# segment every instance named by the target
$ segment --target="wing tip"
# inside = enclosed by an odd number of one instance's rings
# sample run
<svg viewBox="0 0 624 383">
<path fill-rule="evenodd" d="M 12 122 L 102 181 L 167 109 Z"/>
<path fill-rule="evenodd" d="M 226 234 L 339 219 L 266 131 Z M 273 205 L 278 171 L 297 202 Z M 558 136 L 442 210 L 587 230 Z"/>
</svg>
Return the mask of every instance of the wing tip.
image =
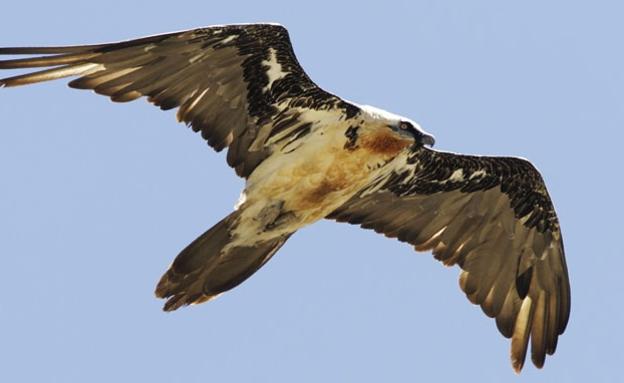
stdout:
<svg viewBox="0 0 624 383">
<path fill-rule="evenodd" d="M 165 312 L 171 312 L 177 310 L 177 309 L 188 305 L 189 303 L 186 298 L 186 294 L 179 294 L 173 296 L 167 300 L 163 306 L 162 310 Z"/>
<path fill-rule="evenodd" d="M 517 361 L 512 361 L 512 367 L 516 375 L 520 375 L 522 370 L 522 363 L 518 363 Z"/>
<path fill-rule="evenodd" d="M 73 53 L 83 51 L 90 48 L 95 48 L 101 45 L 77 45 L 75 46 L 59 46 L 37 47 L 0 47 L 0 55 L 14 55 L 49 54 L 54 54 Z"/>
<path fill-rule="evenodd" d="M 512 367 L 516 375 L 520 375 L 524 364 L 524 361 L 522 360 L 514 359 L 513 355 L 512 358 Z"/>
<path fill-rule="evenodd" d="M 532 361 L 536 368 L 541 369 L 544 367 L 545 361 L 545 354 L 538 356 L 532 356 Z"/>
</svg>

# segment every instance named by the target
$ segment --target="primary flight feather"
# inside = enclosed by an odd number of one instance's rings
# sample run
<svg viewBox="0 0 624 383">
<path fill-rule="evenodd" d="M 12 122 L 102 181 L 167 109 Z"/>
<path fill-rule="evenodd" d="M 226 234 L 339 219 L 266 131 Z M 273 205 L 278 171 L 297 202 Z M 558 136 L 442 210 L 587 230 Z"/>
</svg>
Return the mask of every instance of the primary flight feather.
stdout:
<svg viewBox="0 0 624 383">
<path fill-rule="evenodd" d="M 59 47 L 0 48 L 0 54 L 38 56 L 0 61 L 0 69 L 43 68 L 37 71 L 0 80 L 0 86 L 9 87 L 68 77 L 78 77 L 68 84 L 78 89 L 91 89 L 121 103 L 145 96 L 162 110 L 178 108 L 177 117 L 201 135 L 217 151 L 227 148 L 227 161 L 246 182 L 242 200 L 235 210 L 181 251 L 156 287 L 156 296 L 167 299 L 164 309 L 170 311 L 189 304 L 205 302 L 243 282 L 267 262 L 296 230 L 324 218 L 360 225 L 411 244 L 418 250 L 429 250 L 446 265 L 458 264 L 462 269 L 460 284 L 470 301 L 481 306 L 486 315 L 494 317 L 501 333 L 511 339 L 511 357 L 514 370 L 521 371 L 530 341 L 532 361 L 542 368 L 546 354 L 554 354 L 558 337 L 565 330 L 570 310 L 570 290 L 559 223 L 541 175 L 528 161 L 518 158 L 471 156 L 431 150 L 434 139 L 411 120 L 375 108 L 348 102 L 317 87 L 298 64 L 285 28 L 275 23 L 208 27 L 107 44 Z"/>
</svg>

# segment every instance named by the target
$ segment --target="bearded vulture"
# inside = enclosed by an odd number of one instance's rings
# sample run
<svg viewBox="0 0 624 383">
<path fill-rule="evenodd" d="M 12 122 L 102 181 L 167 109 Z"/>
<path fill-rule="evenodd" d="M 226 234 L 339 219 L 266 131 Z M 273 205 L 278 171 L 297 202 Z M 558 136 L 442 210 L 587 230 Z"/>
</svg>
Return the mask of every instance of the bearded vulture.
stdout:
<svg viewBox="0 0 624 383">
<path fill-rule="evenodd" d="M 163 310 L 170 311 L 186 305 L 206 302 L 241 283 L 263 266 L 296 230 L 324 218 L 357 225 L 413 245 L 419 251 L 432 251 L 435 258 L 447 265 L 461 266 L 460 285 L 472 303 L 480 305 L 485 314 L 496 319 L 497 327 L 504 336 L 511 339 L 511 362 L 517 373 L 522 369 L 530 339 L 534 365 L 542 368 L 546 354 L 554 354 L 559 334 L 563 334 L 570 313 L 570 289 L 559 222 L 541 175 L 531 163 L 521 158 L 473 156 L 432 150 L 434 139 L 413 121 L 381 110 L 349 102 L 321 89 L 306 74 L 296 59 L 286 28 L 275 24 L 213 26 L 113 43 L 77 46 L 0 48 L 2 55 L 36 55 L 0 61 L 0 69 L 45 68 L 40 70 L 0 80 L 0 87 L 10 87 L 75 76 L 69 87 L 92 90 L 122 103 L 146 96 L 148 101 L 164 110 L 177 108 L 177 117 L 205 139 L 217 152 L 227 148 L 227 163 L 246 181 L 241 200 L 235 210 L 183 249 L 157 285 L 156 296 L 167 299 Z"/>
</svg>

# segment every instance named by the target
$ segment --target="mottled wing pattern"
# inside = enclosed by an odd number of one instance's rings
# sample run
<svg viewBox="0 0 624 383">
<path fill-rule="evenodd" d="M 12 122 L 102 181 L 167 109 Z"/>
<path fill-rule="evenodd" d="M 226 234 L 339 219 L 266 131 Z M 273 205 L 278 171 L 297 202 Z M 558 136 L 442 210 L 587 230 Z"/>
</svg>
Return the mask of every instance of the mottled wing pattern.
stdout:
<svg viewBox="0 0 624 383">
<path fill-rule="evenodd" d="M 246 177 L 271 151 L 264 143 L 275 134 L 286 136 L 300 132 L 310 125 L 306 118 L 306 111 L 331 111 L 347 118 L 357 113 L 358 108 L 324 91 L 313 83 L 300 66 L 293 51 L 287 30 L 280 25 L 266 24 L 252 24 L 208 27 L 108 44 L 62 47 L 22 48 L 0 48 L 0 54 L 22 55 L 33 54 L 42 56 L 0 61 L 0 69 L 47 68 L 37 72 L 1 79 L 0 86 L 15 86 L 73 76 L 79 76 L 68 85 L 81 89 L 92 89 L 97 93 L 109 96 L 113 101 L 124 102 L 147 96 L 149 101 L 165 110 L 178 107 L 178 119 L 188 124 L 205 139 L 217 152 L 229 146 L 227 160 L 240 176 Z"/>
<path fill-rule="evenodd" d="M 512 363 L 517 372 L 522 368 L 530 339 L 533 363 L 542 368 L 546 354 L 554 354 L 558 337 L 565 330 L 570 310 L 570 291 L 561 233 L 553 206 L 539 172 L 525 159 L 469 156 L 434 151 L 427 148 L 419 148 L 403 158 L 401 163 L 331 214 L 328 218 L 359 225 L 412 244 L 418 250 L 432 250 L 435 257 L 446 265 L 458 264 L 463 270 L 460 277 L 460 284 L 470 301 L 481 306 L 488 316 L 495 317 L 498 328 L 505 337 L 512 338 L 511 351 Z"/>
</svg>

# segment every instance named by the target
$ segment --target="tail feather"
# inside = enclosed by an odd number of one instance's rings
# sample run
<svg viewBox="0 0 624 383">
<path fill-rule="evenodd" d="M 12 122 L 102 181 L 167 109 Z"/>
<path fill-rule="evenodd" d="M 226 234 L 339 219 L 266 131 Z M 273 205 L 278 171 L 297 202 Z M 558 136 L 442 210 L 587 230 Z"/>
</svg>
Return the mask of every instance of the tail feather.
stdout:
<svg viewBox="0 0 624 383">
<path fill-rule="evenodd" d="M 186 305 L 201 303 L 214 298 L 224 292 L 237 286 L 248 278 L 267 262 L 284 243 L 290 235 L 283 236 L 250 246 L 233 247 L 223 251 L 231 239 L 230 233 L 237 223 L 239 212 L 234 212 L 200 236 L 179 254 L 172 265 L 162 277 L 158 284 L 155 292 L 158 297 L 167 299 L 163 309 L 167 311 L 172 311 Z"/>
</svg>

